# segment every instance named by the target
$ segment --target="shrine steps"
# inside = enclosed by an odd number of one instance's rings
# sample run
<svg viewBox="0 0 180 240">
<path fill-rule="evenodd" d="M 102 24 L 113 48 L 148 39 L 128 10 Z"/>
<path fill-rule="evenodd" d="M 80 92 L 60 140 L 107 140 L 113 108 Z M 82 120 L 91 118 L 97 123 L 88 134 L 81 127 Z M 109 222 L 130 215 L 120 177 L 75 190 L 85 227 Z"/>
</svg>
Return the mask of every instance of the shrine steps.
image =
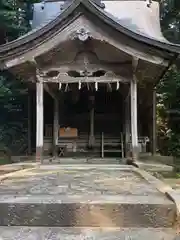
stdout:
<svg viewBox="0 0 180 240">
<path fill-rule="evenodd" d="M 169 228 L 173 226 L 176 216 L 176 211 L 173 203 L 164 201 L 157 197 L 153 197 L 153 199 L 140 197 L 139 198 L 133 197 L 117 197 L 113 199 L 112 197 L 98 197 L 90 202 L 90 198 L 81 196 L 75 197 L 61 197 L 61 200 L 55 196 L 50 197 L 45 195 L 36 197 L 24 196 L 13 198 L 8 203 L 8 197 L 5 203 L 0 202 L 0 226 L 40 226 L 63 227 L 105 227 L 111 227 L 115 226 L 120 227 L 151 227 L 162 228 L 166 227 Z"/>
<path fill-rule="evenodd" d="M 1 181 L 0 190 L 0 238 L 10 240 L 13 235 L 15 239 L 38 239 L 64 240 L 67 239 L 88 239 L 97 240 L 106 239 L 110 240 L 123 239 L 147 239 L 163 239 L 171 240 L 175 235 L 173 228 L 176 223 L 176 216 L 177 210 L 174 202 L 169 199 L 166 195 L 158 191 L 155 186 L 151 184 L 140 174 L 139 170 L 127 165 L 109 165 L 81 164 L 79 165 L 40 165 L 28 170 L 24 172 L 19 171 Z"/>
</svg>

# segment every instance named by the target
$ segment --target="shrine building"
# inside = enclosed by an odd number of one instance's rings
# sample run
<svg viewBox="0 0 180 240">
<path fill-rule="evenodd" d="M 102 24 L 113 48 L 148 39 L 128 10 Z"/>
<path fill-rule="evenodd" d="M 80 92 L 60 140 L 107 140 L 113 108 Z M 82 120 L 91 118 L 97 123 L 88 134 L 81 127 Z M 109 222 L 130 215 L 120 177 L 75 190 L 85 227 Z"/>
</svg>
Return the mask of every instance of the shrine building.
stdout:
<svg viewBox="0 0 180 240">
<path fill-rule="evenodd" d="M 156 153 L 156 85 L 179 56 L 180 46 L 172 43 L 165 39 L 161 31 L 160 23 L 159 2 L 149 0 L 114 0 L 110 1 L 90 0 L 68 0 L 64 1 L 46 0 L 33 5 L 32 31 L 16 40 L 0 46 L 0 63 L 1 69 L 7 69 L 15 75 L 27 82 L 29 91 L 28 150 L 29 154 L 35 154 L 36 160 L 42 162 L 45 156 L 52 155 L 59 158 L 66 157 L 96 157 L 103 158 L 107 157 L 130 158 L 135 162 L 141 152 L 149 152 Z"/>
</svg>

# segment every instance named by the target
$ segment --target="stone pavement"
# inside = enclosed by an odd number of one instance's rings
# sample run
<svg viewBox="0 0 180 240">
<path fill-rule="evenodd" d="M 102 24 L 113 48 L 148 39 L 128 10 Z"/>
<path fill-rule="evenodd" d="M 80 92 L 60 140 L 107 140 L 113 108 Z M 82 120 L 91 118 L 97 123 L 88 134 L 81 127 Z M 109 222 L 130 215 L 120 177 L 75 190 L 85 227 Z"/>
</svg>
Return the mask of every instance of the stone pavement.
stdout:
<svg viewBox="0 0 180 240">
<path fill-rule="evenodd" d="M 74 166 L 74 167 L 58 165 L 54 165 L 44 166 L 40 166 L 40 167 L 26 171 L 24 175 L 19 176 L 18 174 L 11 177 L 2 182 L 0 186 L 0 200 L 2 195 L 18 196 L 19 195 L 31 194 L 31 197 L 44 194 L 56 196 L 63 195 L 74 195 L 81 194 L 89 196 L 92 195 L 116 195 L 118 194 L 125 195 L 150 196 L 152 194 L 156 196 L 161 196 L 162 200 L 165 197 L 152 186 L 140 176 L 133 171 L 131 167 L 111 166 Z"/>
<path fill-rule="evenodd" d="M 83 239 L 106 239 L 110 240 L 123 239 L 141 239 L 147 239 L 150 233 L 150 239 L 173 239 L 175 233 L 172 228 L 176 220 L 176 207 L 173 201 L 169 200 L 166 195 L 155 186 L 155 181 L 150 182 L 141 175 L 139 170 L 127 165 L 83 165 L 41 165 L 14 173 L 8 177 L 0 180 L 0 240 L 19 239 L 24 239 L 28 240 L 33 239 L 63 239 Z"/>
<path fill-rule="evenodd" d="M 141 228 L 124 229 L 114 228 L 56 228 L 30 227 L 32 228 L 26 227 L 11 227 L 11 229 L 8 227 L 0 227 L 0 239 L 3 240 L 175 240 L 174 230 L 173 232 L 172 229 L 167 229 Z M 177 240 L 179 240 L 177 235 Z"/>
</svg>

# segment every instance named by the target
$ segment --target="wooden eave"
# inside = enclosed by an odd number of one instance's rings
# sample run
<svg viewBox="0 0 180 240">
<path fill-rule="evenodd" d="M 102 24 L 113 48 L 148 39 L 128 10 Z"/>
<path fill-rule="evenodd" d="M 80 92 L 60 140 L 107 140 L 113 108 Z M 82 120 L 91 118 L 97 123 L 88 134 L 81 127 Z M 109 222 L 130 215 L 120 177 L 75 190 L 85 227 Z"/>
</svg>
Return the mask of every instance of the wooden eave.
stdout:
<svg viewBox="0 0 180 240">
<path fill-rule="evenodd" d="M 0 46 L 0 60 L 4 60 L 8 58 L 12 58 L 16 55 L 20 55 L 30 50 L 36 46 L 34 45 L 38 45 L 46 39 L 52 37 L 52 34 L 58 31 L 60 31 L 66 26 L 67 20 L 70 16 L 73 22 L 73 17 L 77 16 L 82 14 L 83 8 L 87 9 L 88 11 L 101 20 L 107 25 L 117 31 L 131 38 L 131 39 L 144 44 L 159 51 L 166 52 L 170 59 L 178 56 L 180 52 L 180 46 L 175 44 L 167 43 L 163 42 L 143 36 L 132 31 L 120 25 L 117 20 L 103 10 L 90 0 L 85 1 L 81 0 L 74 0 L 71 4 L 67 5 L 61 14 L 55 19 L 36 31 L 32 31 L 23 37 L 9 43 Z"/>
</svg>

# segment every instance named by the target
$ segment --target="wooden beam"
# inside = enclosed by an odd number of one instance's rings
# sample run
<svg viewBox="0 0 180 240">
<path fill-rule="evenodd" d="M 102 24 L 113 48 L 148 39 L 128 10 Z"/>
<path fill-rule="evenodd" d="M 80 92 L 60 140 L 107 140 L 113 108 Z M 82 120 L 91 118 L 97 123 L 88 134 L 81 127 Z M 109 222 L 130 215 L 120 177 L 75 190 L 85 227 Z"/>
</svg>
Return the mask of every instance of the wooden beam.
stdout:
<svg viewBox="0 0 180 240">
<path fill-rule="evenodd" d="M 88 63 L 87 70 L 92 73 L 93 72 L 100 70 L 104 70 L 106 72 L 110 71 L 113 72 L 117 72 L 119 73 L 124 72 L 124 69 L 131 71 L 132 63 L 131 61 L 119 62 L 112 62 L 108 63 L 105 61 L 99 60 L 99 62 L 94 64 L 95 63 Z M 69 71 L 77 71 L 79 72 L 84 70 L 84 68 L 83 64 L 79 65 L 81 64 L 75 62 L 68 64 L 64 64 L 63 62 L 60 66 L 58 62 L 57 61 L 57 66 L 55 62 L 53 66 L 51 66 L 43 67 L 43 69 L 42 71 L 44 75 L 47 75 L 47 73 L 52 71 L 56 71 L 60 73 L 65 73 Z"/>
<path fill-rule="evenodd" d="M 44 128 L 44 117 L 43 104 L 44 106 L 43 97 L 43 82 L 39 81 L 37 81 L 36 84 L 36 161 L 41 162 L 42 164 L 43 160 L 43 146 Z"/>
<path fill-rule="evenodd" d="M 43 78 L 43 82 L 48 83 L 52 82 L 57 83 L 65 84 L 68 83 L 77 83 L 81 82 L 88 83 L 96 83 L 94 82 L 101 83 L 118 83 L 116 82 L 129 83 L 130 81 L 130 79 L 123 77 L 120 76 L 116 77 L 106 77 L 108 76 L 100 77 L 72 77 L 65 75 L 60 76 L 62 77 L 55 78 L 57 77 L 51 78 Z"/>
</svg>

